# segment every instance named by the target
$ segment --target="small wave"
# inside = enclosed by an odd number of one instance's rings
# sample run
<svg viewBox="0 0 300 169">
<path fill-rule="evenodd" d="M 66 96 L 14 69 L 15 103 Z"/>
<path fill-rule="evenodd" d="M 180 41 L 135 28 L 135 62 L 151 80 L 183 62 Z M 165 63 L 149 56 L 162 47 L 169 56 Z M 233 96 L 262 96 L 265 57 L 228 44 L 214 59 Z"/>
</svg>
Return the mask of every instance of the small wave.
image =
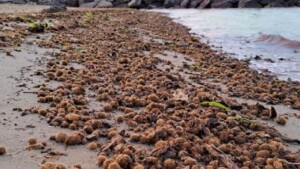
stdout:
<svg viewBox="0 0 300 169">
<path fill-rule="evenodd" d="M 278 45 L 283 46 L 297 50 L 300 49 L 300 41 L 292 40 L 286 38 L 280 35 L 271 35 L 263 34 L 259 36 L 256 41 L 260 42 L 264 42 L 272 44 L 274 44 Z"/>
</svg>

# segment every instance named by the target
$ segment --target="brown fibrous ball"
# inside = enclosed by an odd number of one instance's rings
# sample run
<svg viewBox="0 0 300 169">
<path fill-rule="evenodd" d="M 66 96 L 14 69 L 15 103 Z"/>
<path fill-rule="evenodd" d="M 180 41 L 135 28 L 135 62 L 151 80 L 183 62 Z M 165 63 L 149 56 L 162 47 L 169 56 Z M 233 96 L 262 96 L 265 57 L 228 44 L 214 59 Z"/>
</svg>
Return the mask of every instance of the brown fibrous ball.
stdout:
<svg viewBox="0 0 300 169">
<path fill-rule="evenodd" d="M 130 136 L 130 140 L 134 142 L 135 142 L 139 141 L 140 137 L 140 135 L 135 133 L 132 133 Z"/>
<path fill-rule="evenodd" d="M 107 159 L 106 156 L 102 155 L 99 155 L 97 160 L 97 164 L 100 166 L 102 166 L 105 160 Z"/>
<path fill-rule="evenodd" d="M 176 164 L 175 160 L 171 159 L 166 159 L 164 162 L 164 167 L 167 169 L 172 169 L 176 168 L 177 165 Z"/>
<path fill-rule="evenodd" d="M 122 123 L 124 121 L 124 117 L 122 116 L 118 116 L 116 119 L 116 120 L 118 123 Z"/>
<path fill-rule="evenodd" d="M 93 142 L 92 142 L 88 144 L 87 148 L 90 150 L 96 150 L 97 148 L 97 143 Z"/>
<path fill-rule="evenodd" d="M 112 162 L 108 165 L 108 169 L 122 169 L 120 165 L 116 162 Z"/>
<path fill-rule="evenodd" d="M 6 148 L 4 146 L 0 146 L 0 155 L 4 155 L 6 152 Z"/>
<path fill-rule="evenodd" d="M 65 143 L 66 139 L 67 141 L 68 135 L 65 133 L 61 132 L 55 135 L 55 141 L 59 143 Z"/>
<path fill-rule="evenodd" d="M 29 137 L 28 143 L 29 145 L 33 145 L 37 143 L 37 139 L 34 137 L 30 138 Z"/>
</svg>

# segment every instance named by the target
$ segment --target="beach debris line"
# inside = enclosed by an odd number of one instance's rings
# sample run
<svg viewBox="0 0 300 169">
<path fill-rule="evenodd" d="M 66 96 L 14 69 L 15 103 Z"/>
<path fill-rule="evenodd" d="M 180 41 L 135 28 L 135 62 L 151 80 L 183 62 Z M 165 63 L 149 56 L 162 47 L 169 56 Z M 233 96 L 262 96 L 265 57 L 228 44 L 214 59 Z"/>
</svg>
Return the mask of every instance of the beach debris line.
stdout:
<svg viewBox="0 0 300 169">
<path fill-rule="evenodd" d="M 298 99 L 292 91 L 297 91 L 296 85 L 279 81 L 270 77 L 255 73 L 241 61 L 230 59 L 222 55 L 217 54 L 206 45 L 196 41 L 191 37 L 186 28 L 173 22 L 167 17 L 157 14 L 140 11 L 120 9 L 116 10 L 106 9 L 107 10 L 91 11 L 93 19 L 88 21 L 89 27 L 84 29 L 78 22 L 84 18 L 86 11 L 70 11 L 53 15 L 59 22 L 64 23 L 66 29 L 59 32 L 49 29 L 48 31 L 55 34 L 49 39 L 41 40 L 37 43 L 43 47 L 52 47 L 62 50 L 49 60 L 47 65 L 39 73 L 48 82 L 62 82 L 55 86 L 40 85 L 36 94 L 43 106 L 31 108 L 27 111 L 46 117 L 49 125 L 59 127 L 72 129 L 71 133 L 58 132 L 49 138 L 67 147 L 80 145 L 97 152 L 97 163 L 105 169 L 120 168 L 191 168 L 196 169 L 202 166 L 210 168 L 226 167 L 253 168 L 257 166 L 281 166 L 292 169 L 300 160 L 296 153 L 288 151 L 284 144 L 287 139 L 276 130 L 263 123 L 258 125 L 257 119 L 263 116 L 277 118 L 272 110 L 259 104 L 254 105 L 242 104 L 237 103 L 234 99 L 230 100 L 218 95 L 218 85 L 211 85 L 204 83 L 198 86 L 188 82 L 179 74 L 169 70 L 161 69 L 161 66 L 171 67 L 173 63 L 153 58 L 155 54 L 166 51 L 174 51 L 194 58 L 198 66 L 192 80 L 215 79 L 221 81 L 229 88 L 227 93 L 235 93 L 236 89 L 250 81 L 250 88 L 245 87 L 236 94 L 243 94 L 248 97 L 249 90 L 254 97 L 290 105 Z M 155 35 L 169 43 L 144 42 L 141 36 L 150 35 Z M 40 14 L 39 19 L 50 18 L 52 15 Z M 284 159 L 291 163 L 285 163 L 279 160 L 275 164 L 276 158 Z M 281 84 L 270 91 L 266 89 L 273 88 L 272 84 Z M 79 68 L 71 63 L 79 63 L 83 66 Z M 153 55 L 145 56 L 145 49 Z M 75 49 L 79 46 L 86 52 Z M 270 159 L 274 159 L 271 164 Z"/>
</svg>

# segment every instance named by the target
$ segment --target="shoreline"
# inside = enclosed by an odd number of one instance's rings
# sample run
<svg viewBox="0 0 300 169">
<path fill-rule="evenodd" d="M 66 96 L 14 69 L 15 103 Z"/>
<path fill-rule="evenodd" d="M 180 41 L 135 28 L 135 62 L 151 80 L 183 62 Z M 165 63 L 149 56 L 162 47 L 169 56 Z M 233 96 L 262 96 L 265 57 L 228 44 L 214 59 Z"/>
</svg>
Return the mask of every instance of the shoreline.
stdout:
<svg viewBox="0 0 300 169">
<path fill-rule="evenodd" d="M 300 92 L 299 83 L 276 80 L 272 76 L 260 74 L 250 69 L 245 63 L 218 53 L 206 44 L 200 42 L 190 35 L 187 28 L 160 14 L 126 9 L 104 9 L 91 11 L 91 14 L 84 11 L 70 11 L 52 14 L 21 15 L 17 17 L 10 15 L 0 17 L 1 23 L 12 22 L 11 26 L 15 31 L 8 30 L 2 35 L 6 40 L 4 44 L 14 50 L 16 44 L 26 42 L 22 40 L 31 35 L 36 44 L 33 48 L 45 47 L 60 50 L 50 58 L 43 60 L 47 66 L 29 70 L 30 74 L 40 74 L 41 81 L 34 85 L 48 83 L 36 89 L 28 86 L 29 91 L 36 90 L 41 106 L 27 107 L 19 107 L 28 112 L 39 115 L 52 126 L 58 126 L 50 133 L 45 133 L 43 140 L 50 144 L 44 147 L 61 148 L 67 145 L 76 153 L 91 152 L 95 161 L 102 165 L 100 158 L 105 159 L 109 165 L 125 165 L 119 162 L 120 154 L 134 162 L 127 164 L 132 167 L 158 165 L 163 166 L 168 165 L 181 167 L 188 166 L 227 166 L 219 159 L 221 155 L 213 153 L 212 146 L 217 147 L 227 154 L 233 155 L 238 152 L 245 151 L 245 159 L 232 159 L 232 165 L 252 167 L 256 165 L 265 165 L 268 157 L 277 162 L 275 156 L 288 161 L 299 162 L 298 145 L 292 148 L 295 153 L 288 152 L 283 146 L 283 142 L 291 147 L 290 143 L 297 142 L 297 119 L 291 110 L 299 117 Z M 27 17 L 33 20 L 53 18 L 55 27 L 45 31 L 54 35 L 46 39 L 40 34 L 26 32 L 26 25 L 22 24 Z M 79 139 L 74 143 L 80 145 L 81 149 L 67 141 L 62 144 L 47 140 L 60 130 L 69 134 L 68 138 L 75 137 Z M 255 104 L 257 100 L 262 102 L 273 103 L 277 118 L 284 121 L 288 118 L 286 126 L 277 125 L 273 119 L 271 105 Z M 232 110 L 228 111 L 215 107 L 200 105 L 205 101 L 215 101 L 225 105 Z M 93 141 L 86 140 L 93 139 L 97 144 L 96 151 L 84 150 L 84 146 Z M 59 161 L 66 164 L 66 160 L 73 161 L 75 156 L 67 158 L 58 157 Z M 6 54 L 10 53 L 16 60 L 19 56 L 6 48 Z M 191 153 L 180 158 L 178 153 L 183 151 Z M 285 104 L 297 109 L 290 109 L 284 105 L 282 110 L 278 104 Z M 260 149 L 267 141 L 272 147 Z M 44 157 L 38 157 L 34 165 L 42 162 Z M 92 164 L 85 164 L 83 159 L 76 159 L 83 166 Z M 288 136 L 282 135 L 272 127 L 273 125 L 282 132 Z M 270 152 L 268 148 L 273 148 L 282 153 Z M 262 150 L 268 151 L 267 155 L 259 156 Z M 17 39 L 9 39 L 12 31 Z M 33 129 L 33 137 L 39 137 L 35 129 Z M 247 104 L 242 102 L 251 99 L 257 99 Z M 278 161 L 281 165 L 288 166 L 293 165 Z M 31 150 L 36 155 L 40 154 L 39 150 Z M 16 116 L 13 112 L 6 115 L 10 117 Z M 240 103 L 231 97 L 241 98 Z M 163 147 L 169 147 L 161 154 Z M 137 156 L 144 157 L 144 160 L 139 160 Z M 27 51 L 20 47 L 21 53 Z M 218 160 L 217 165 L 210 162 Z M 259 126 L 253 125 L 259 120 Z M 27 151 L 20 154 L 25 157 Z M 1 51 L 3 58 L 7 56 Z M 166 160 L 163 156 L 167 156 L 170 160 Z M 69 167 L 76 164 L 68 163 Z M 231 145 L 231 150 L 225 148 Z M 38 77 L 34 75 L 27 78 Z M 57 81 L 59 85 L 53 86 Z M 63 127 L 72 129 L 59 129 Z M 24 141 L 20 146 L 25 146 Z M 13 144 L 21 144 L 17 141 Z M 8 152 L 8 156 L 14 152 Z M 52 161 L 57 162 L 56 157 Z M 13 156 L 10 160 L 16 160 Z M 266 137 L 259 134 L 266 134 Z"/>
<path fill-rule="evenodd" d="M 67 1 L 53 0 L 55 1 L 47 0 L 21 0 L 17 1 L 9 0 L 0 0 L 0 4 L 6 3 L 19 4 L 31 4 L 46 5 L 50 5 L 54 4 L 57 6 L 80 7 L 81 8 L 126 8 L 147 9 L 162 8 L 169 9 L 173 8 L 180 9 L 178 8 L 184 9 L 188 8 L 201 9 L 210 9 L 217 8 L 221 9 L 228 8 L 283 8 L 300 7 L 300 2 L 292 0 L 281 1 L 271 0 L 267 1 L 259 0 L 172 0 L 151 0 L 153 1 L 145 0 L 132 0 L 126 1 L 110 0 L 112 1 L 104 0 L 79 0 Z"/>
<path fill-rule="evenodd" d="M 264 21 L 274 19 L 272 23 L 281 23 L 287 19 L 293 12 L 297 13 L 298 9 L 274 9 L 273 8 L 260 10 L 254 9 L 244 9 L 240 10 L 230 9 L 196 10 L 194 9 L 170 9 L 166 10 L 162 9 L 153 10 L 151 11 L 163 13 L 172 18 L 176 22 L 185 25 L 190 29 L 190 33 L 199 38 L 201 42 L 209 44 L 214 49 L 226 54 L 231 57 L 236 58 L 242 61 L 249 63 L 250 67 L 261 72 L 270 72 L 270 75 L 276 75 L 281 80 L 300 81 L 299 71 L 296 70 L 299 68 L 298 48 L 300 47 L 299 34 L 293 31 L 300 22 L 291 22 L 290 24 L 286 23 L 285 25 L 289 25 L 290 30 L 284 27 L 271 29 L 265 29 L 263 25 Z M 280 13 L 286 13 L 281 19 L 275 19 L 278 17 L 272 17 L 268 16 L 268 13 L 275 16 Z M 248 18 L 249 26 L 247 23 L 239 24 Z M 255 14 L 260 18 L 257 22 L 254 15 Z M 294 34 L 294 38 L 291 38 L 290 34 Z"/>
</svg>

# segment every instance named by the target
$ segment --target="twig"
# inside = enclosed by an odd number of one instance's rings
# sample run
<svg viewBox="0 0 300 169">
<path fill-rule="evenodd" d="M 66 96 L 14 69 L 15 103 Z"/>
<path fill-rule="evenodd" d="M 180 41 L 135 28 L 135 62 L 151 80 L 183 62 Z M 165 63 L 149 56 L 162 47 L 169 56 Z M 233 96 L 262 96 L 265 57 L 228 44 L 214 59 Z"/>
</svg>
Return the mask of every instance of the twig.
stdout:
<svg viewBox="0 0 300 169">
<path fill-rule="evenodd" d="M 105 147 L 101 150 L 103 151 L 106 151 L 107 150 L 117 143 L 117 142 L 121 140 L 121 139 L 122 138 L 119 137 L 115 138 L 115 139 L 110 142 L 112 143 L 110 143 Z"/>
<path fill-rule="evenodd" d="M 286 163 L 290 165 L 300 165 L 300 161 L 299 163 L 293 163 L 288 161 L 284 159 L 277 159 L 280 161 Z"/>
<path fill-rule="evenodd" d="M 239 167 L 231 160 L 230 156 L 224 153 L 223 151 L 216 147 L 212 145 L 206 144 L 205 143 L 205 147 L 210 154 L 216 157 L 219 157 L 222 162 L 230 169 L 239 169 Z"/>
<path fill-rule="evenodd" d="M 22 93 L 34 94 L 36 94 L 36 92 L 25 91 Z"/>
</svg>

